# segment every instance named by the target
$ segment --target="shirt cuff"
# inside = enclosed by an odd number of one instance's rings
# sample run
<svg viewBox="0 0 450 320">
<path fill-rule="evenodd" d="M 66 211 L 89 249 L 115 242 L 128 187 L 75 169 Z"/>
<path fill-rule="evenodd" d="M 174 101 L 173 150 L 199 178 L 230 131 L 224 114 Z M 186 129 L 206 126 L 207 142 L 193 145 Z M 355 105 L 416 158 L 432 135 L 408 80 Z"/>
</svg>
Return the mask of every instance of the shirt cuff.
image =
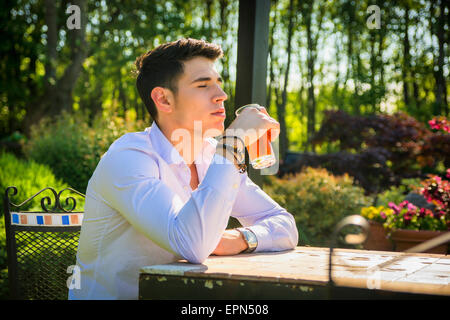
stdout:
<svg viewBox="0 0 450 320">
<path fill-rule="evenodd" d="M 251 230 L 256 236 L 258 243 L 256 248 L 254 252 L 269 251 L 271 250 L 272 246 L 272 239 L 271 235 L 269 231 L 266 227 L 262 226 L 254 225 L 256 226 L 252 226 L 246 227 L 246 228 Z"/>
</svg>

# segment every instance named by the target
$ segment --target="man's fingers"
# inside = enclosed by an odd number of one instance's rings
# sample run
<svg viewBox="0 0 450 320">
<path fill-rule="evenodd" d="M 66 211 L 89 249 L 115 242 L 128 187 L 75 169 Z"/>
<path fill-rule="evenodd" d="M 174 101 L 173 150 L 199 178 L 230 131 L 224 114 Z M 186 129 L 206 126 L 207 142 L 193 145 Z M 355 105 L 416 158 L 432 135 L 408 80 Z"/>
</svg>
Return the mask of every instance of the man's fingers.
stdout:
<svg viewBox="0 0 450 320">
<path fill-rule="evenodd" d="M 271 141 L 273 141 L 277 139 L 280 133 L 280 127 L 279 122 L 278 122 L 273 118 L 269 115 L 265 107 L 261 106 L 258 109 L 258 110 L 266 115 L 270 118 L 270 122 L 271 124 L 269 128 L 270 132 L 270 137 Z"/>
<path fill-rule="evenodd" d="M 274 129 L 269 129 L 270 131 L 270 137 L 271 141 L 275 141 L 278 137 L 280 133 L 280 129 L 278 128 L 272 128 Z"/>
</svg>

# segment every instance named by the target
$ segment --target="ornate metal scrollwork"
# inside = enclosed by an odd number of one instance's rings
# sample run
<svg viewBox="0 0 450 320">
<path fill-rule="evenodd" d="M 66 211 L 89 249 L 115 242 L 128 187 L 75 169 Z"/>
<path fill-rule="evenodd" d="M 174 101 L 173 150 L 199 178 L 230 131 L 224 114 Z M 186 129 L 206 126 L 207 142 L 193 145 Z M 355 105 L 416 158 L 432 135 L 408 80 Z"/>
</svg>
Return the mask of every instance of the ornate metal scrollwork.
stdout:
<svg viewBox="0 0 450 320">
<path fill-rule="evenodd" d="M 65 205 L 68 206 L 70 201 L 72 201 L 72 207 L 69 209 L 65 209 L 61 204 L 61 195 L 64 191 L 68 190 L 81 196 L 85 198 L 85 195 L 72 188 L 65 188 L 58 192 L 51 187 L 47 187 L 41 190 L 32 196 L 21 203 L 17 204 L 14 203 L 9 200 L 11 196 L 15 196 L 18 192 L 16 186 L 11 186 L 6 189 L 5 194 L 5 198 L 7 201 L 7 205 L 14 206 L 15 208 L 19 208 L 32 200 L 44 191 L 49 190 L 51 191 L 54 197 L 54 206 L 51 208 L 48 207 L 52 205 L 52 197 L 48 196 L 43 197 L 40 202 L 42 210 L 46 212 L 53 212 L 60 211 L 68 213 L 72 212 L 76 207 L 76 199 L 70 196 L 65 199 Z M 10 195 L 10 190 L 13 192 Z"/>
<path fill-rule="evenodd" d="M 83 197 L 85 197 L 85 195 L 81 193 L 74 189 L 67 187 L 69 188 L 62 189 L 57 195 L 58 204 L 60 209 L 61 210 L 65 212 L 72 212 L 76 207 L 76 199 L 73 197 L 67 197 L 65 200 L 65 204 L 68 205 L 69 205 L 69 200 L 72 200 L 73 204 L 73 206 L 68 210 L 64 209 L 61 204 L 61 195 L 63 191 L 69 190 L 72 192 L 77 194 Z"/>
</svg>

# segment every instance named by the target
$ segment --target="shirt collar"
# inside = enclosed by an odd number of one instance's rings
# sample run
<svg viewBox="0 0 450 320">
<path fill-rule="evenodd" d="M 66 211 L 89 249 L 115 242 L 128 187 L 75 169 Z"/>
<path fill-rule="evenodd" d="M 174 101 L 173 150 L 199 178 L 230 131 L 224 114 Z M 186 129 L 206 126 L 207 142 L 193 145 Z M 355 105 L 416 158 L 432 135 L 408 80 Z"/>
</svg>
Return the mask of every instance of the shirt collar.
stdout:
<svg viewBox="0 0 450 320">
<path fill-rule="evenodd" d="M 154 120 L 151 127 L 145 129 L 145 131 L 149 133 L 152 145 L 156 152 L 169 164 L 186 164 L 183 158 L 172 144 L 162 132 Z M 197 166 L 209 165 L 214 155 L 216 146 L 217 144 L 217 140 L 213 138 L 208 138 L 204 140 L 203 145 L 202 151 L 197 155 L 194 161 Z"/>
</svg>

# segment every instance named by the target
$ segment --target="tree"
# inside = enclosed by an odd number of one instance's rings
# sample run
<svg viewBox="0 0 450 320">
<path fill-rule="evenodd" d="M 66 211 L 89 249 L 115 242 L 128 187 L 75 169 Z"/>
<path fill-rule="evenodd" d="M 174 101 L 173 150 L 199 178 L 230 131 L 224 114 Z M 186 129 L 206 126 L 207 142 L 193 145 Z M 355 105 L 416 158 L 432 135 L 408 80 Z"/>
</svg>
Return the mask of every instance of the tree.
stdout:
<svg viewBox="0 0 450 320">
<path fill-rule="evenodd" d="M 286 114 L 287 92 L 288 85 L 289 79 L 289 74 L 291 62 L 291 44 L 294 31 L 294 0 L 289 0 L 288 17 L 288 33 L 286 46 L 287 56 L 287 62 L 284 74 L 283 88 L 281 94 L 281 101 L 279 101 L 278 97 L 280 93 L 278 87 L 275 87 L 275 92 L 277 97 L 276 101 L 277 113 L 278 120 L 280 124 L 280 146 L 279 153 L 280 159 L 285 159 L 285 156 L 288 149 L 288 141 L 286 123 Z"/>
<path fill-rule="evenodd" d="M 306 84 L 307 86 L 307 134 L 309 147 L 314 151 L 314 145 L 310 143 L 313 136 L 314 136 L 316 128 L 316 109 L 315 86 L 314 80 L 316 72 L 317 48 L 318 42 L 321 35 L 322 25 L 325 16 L 326 8 L 324 4 L 319 4 L 316 10 L 315 1 L 313 0 L 299 2 L 298 11 L 302 13 L 301 24 L 306 29 L 306 40 L 307 56 L 306 60 L 307 80 Z M 315 24 L 316 30 L 314 34 L 313 27 L 313 23 Z"/>
<path fill-rule="evenodd" d="M 64 57 L 58 57 L 57 44 L 58 46 L 58 34 L 60 34 L 61 29 L 66 27 L 65 20 L 63 21 L 58 13 L 65 12 L 66 8 L 63 6 L 57 7 L 57 3 L 51 0 L 46 0 L 44 4 L 45 18 L 45 23 L 47 27 L 47 36 L 45 69 L 44 82 L 44 90 L 42 94 L 35 103 L 28 106 L 24 122 L 24 131 L 28 132 L 31 126 L 37 122 L 46 115 L 56 115 L 61 112 L 71 110 L 73 101 L 72 95 L 77 80 L 81 72 L 82 65 L 87 55 L 87 43 L 85 37 L 87 17 L 87 5 L 86 0 L 78 0 L 73 2 L 79 9 L 80 29 L 67 30 L 67 48 L 69 52 L 67 55 L 70 61 L 63 70 L 61 76 L 57 76 L 58 59 L 63 61 Z"/>
<path fill-rule="evenodd" d="M 435 101 L 433 113 L 434 115 L 444 114 L 448 115 L 449 111 L 447 99 L 447 85 L 444 76 L 444 61 L 445 57 L 444 46 L 448 44 L 448 32 L 446 37 L 445 30 L 446 30 L 445 26 L 447 25 L 447 31 L 448 29 L 448 20 L 448 11 L 449 6 L 447 1 L 440 0 L 436 3 L 431 0 L 430 7 L 430 22 L 432 33 L 432 35 L 435 35 L 438 41 L 438 49 L 437 58 L 433 51 L 434 75 L 436 84 L 435 85 Z M 437 6 L 439 9 L 439 14 L 434 24 L 433 21 L 433 16 L 437 16 L 436 12 Z"/>
</svg>

